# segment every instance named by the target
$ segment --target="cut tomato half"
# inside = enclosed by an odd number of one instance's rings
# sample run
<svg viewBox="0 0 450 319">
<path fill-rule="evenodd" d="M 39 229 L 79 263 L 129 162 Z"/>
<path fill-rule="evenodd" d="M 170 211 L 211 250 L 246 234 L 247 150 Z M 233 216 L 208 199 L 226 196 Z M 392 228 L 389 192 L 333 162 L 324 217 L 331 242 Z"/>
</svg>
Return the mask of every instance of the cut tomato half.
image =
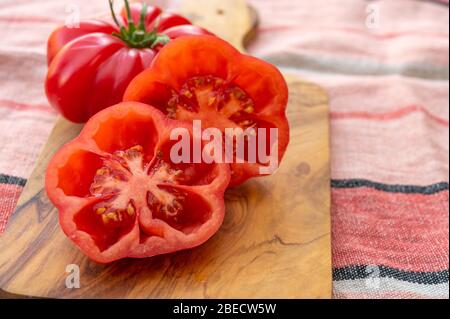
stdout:
<svg viewBox="0 0 450 319">
<path fill-rule="evenodd" d="M 97 262 L 105 263 L 127 257 L 142 258 L 189 248 L 202 244 L 218 230 L 224 217 L 224 204 L 223 195 L 230 179 L 229 165 L 217 163 L 177 164 L 171 160 L 170 151 L 175 142 L 169 138 L 173 129 L 183 128 L 192 133 L 192 128 L 182 122 L 169 119 L 156 109 L 146 104 L 129 102 L 119 104 L 101 111 L 89 120 L 78 137 L 61 148 L 51 160 L 46 173 L 46 190 L 50 199 L 59 210 L 59 219 L 63 231 L 84 253 Z"/>
<path fill-rule="evenodd" d="M 260 129 L 266 129 L 268 137 L 272 128 L 277 130 L 277 140 L 258 139 L 258 151 L 264 151 L 268 155 L 273 148 L 278 151 L 276 158 L 279 164 L 289 142 L 289 127 L 285 113 L 288 100 L 288 91 L 286 82 L 277 68 L 256 58 L 241 54 L 225 41 L 211 36 L 202 36 L 188 36 L 174 40 L 162 49 L 149 68 L 132 80 L 125 92 L 124 100 L 147 103 L 157 107 L 170 118 L 187 121 L 201 120 L 204 128 L 219 128 L 223 133 L 227 129 L 254 129 L 256 135 L 261 133 Z M 242 164 L 235 160 L 231 163 L 232 175 L 230 186 L 238 185 L 253 176 L 263 175 L 261 168 L 270 164 L 259 156 L 251 161 L 249 155 L 245 155 Z"/>
</svg>

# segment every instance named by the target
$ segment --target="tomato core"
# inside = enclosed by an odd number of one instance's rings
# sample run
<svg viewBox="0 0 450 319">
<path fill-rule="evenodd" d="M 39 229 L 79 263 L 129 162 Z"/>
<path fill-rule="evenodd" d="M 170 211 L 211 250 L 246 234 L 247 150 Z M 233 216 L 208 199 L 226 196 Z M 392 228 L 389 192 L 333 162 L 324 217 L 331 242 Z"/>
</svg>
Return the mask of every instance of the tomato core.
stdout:
<svg viewBox="0 0 450 319">
<path fill-rule="evenodd" d="M 176 193 L 170 191 L 161 187 L 161 184 L 178 184 L 182 179 L 184 174 L 182 170 L 172 168 L 166 163 L 160 160 L 156 157 L 151 163 L 145 163 L 143 149 L 141 145 L 137 145 L 124 151 L 117 151 L 107 157 L 103 157 L 103 166 L 97 171 L 90 188 L 90 193 L 94 196 L 108 199 L 96 204 L 93 208 L 94 212 L 101 218 L 104 224 L 114 226 L 119 226 L 130 219 L 134 219 L 136 212 L 135 202 L 146 203 L 153 212 L 157 207 L 157 210 L 163 213 L 168 217 L 175 217 L 182 208 L 183 197 Z"/>
<path fill-rule="evenodd" d="M 205 76 L 201 77 L 195 77 L 186 81 L 179 92 L 173 92 L 170 100 L 168 101 L 166 109 L 168 117 L 186 120 L 200 119 L 207 123 L 213 119 L 214 126 L 220 129 L 240 127 L 244 129 L 256 126 L 256 121 L 253 120 L 251 116 L 254 112 L 254 101 L 248 96 L 244 90 L 237 86 L 232 84 L 228 84 L 222 79 L 212 76 Z M 216 126 L 219 122 L 219 127 Z"/>
</svg>

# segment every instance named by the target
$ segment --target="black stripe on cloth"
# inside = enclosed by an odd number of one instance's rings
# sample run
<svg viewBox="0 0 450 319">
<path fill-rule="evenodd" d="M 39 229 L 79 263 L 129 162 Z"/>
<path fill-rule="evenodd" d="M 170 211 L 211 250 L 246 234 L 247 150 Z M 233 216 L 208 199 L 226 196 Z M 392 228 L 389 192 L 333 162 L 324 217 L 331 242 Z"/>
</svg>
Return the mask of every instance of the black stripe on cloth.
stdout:
<svg viewBox="0 0 450 319">
<path fill-rule="evenodd" d="M 449 269 L 435 272 L 418 272 L 406 271 L 384 266 L 374 266 L 359 265 L 355 266 L 351 266 L 340 268 L 333 268 L 333 280 L 337 281 L 361 279 L 377 277 L 384 277 L 391 278 L 412 283 L 423 284 L 440 284 L 449 282 Z"/>
<path fill-rule="evenodd" d="M 3 174 L 0 174 L 0 184 L 18 185 L 23 187 L 26 183 L 27 180 L 23 178 L 12 176 L 7 175 Z"/>
<path fill-rule="evenodd" d="M 362 179 L 349 179 L 347 180 L 331 180 L 331 187 L 336 188 L 353 188 L 368 187 L 376 189 L 382 191 L 395 193 L 416 194 L 422 194 L 429 195 L 437 193 L 442 191 L 449 190 L 449 183 L 445 182 L 442 182 L 426 186 L 404 185 L 393 185 L 380 183 Z"/>
</svg>

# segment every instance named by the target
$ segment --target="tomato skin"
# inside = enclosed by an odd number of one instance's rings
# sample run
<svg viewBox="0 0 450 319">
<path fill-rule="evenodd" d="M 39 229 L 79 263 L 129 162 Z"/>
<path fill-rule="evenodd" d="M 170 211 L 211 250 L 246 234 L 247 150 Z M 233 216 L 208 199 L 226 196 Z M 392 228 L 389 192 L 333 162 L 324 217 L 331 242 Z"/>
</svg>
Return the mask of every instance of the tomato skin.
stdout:
<svg viewBox="0 0 450 319">
<path fill-rule="evenodd" d="M 159 24 L 157 30 L 160 32 L 164 32 L 173 27 L 178 26 L 184 26 L 191 25 L 191 22 L 187 19 L 180 15 L 174 13 L 164 12 L 163 14 L 161 9 L 157 7 L 151 7 L 147 9 L 147 15 L 145 20 L 146 30 L 149 31 L 153 29 L 157 21 L 157 17 L 160 16 Z M 139 22 L 140 16 L 142 9 L 142 3 L 134 3 L 130 5 L 130 9 L 133 22 L 137 25 Z M 124 21 L 127 22 L 127 16 L 125 8 L 122 8 L 121 12 L 121 16 Z M 199 30 L 203 30 L 201 28 L 195 27 Z M 205 34 L 205 32 L 202 33 Z"/>
<path fill-rule="evenodd" d="M 126 194 L 132 194 L 133 210 L 137 213 L 119 228 L 113 228 L 98 221 L 92 206 L 110 195 L 94 195 L 88 190 L 96 173 L 115 150 L 127 149 L 131 145 L 138 143 L 144 145 L 149 165 L 156 165 L 160 157 L 158 149 L 167 144 L 173 128 L 185 128 L 192 134 L 191 127 L 179 121 L 167 119 L 160 111 L 148 105 L 132 102 L 124 102 L 101 111 L 92 117 L 85 125 L 79 136 L 61 148 L 50 161 L 46 172 L 45 187 L 49 198 L 59 211 L 59 222 L 64 233 L 89 257 L 98 263 L 107 263 L 126 257 L 143 258 L 190 248 L 200 245 L 208 239 L 219 229 L 224 217 L 224 192 L 230 180 L 229 166 L 225 164 L 189 164 L 188 168 L 183 168 L 186 177 L 181 184 L 160 182 L 159 183 L 186 193 L 186 200 L 182 205 L 184 221 L 178 222 L 161 217 L 156 210 L 150 210 L 146 198 L 139 195 L 149 192 L 145 183 L 126 183 L 130 188 Z M 196 216 L 203 209 L 205 214 Z M 141 134 L 146 128 L 148 134 Z M 155 177 L 148 177 L 150 181 Z"/>
<path fill-rule="evenodd" d="M 145 23 L 147 31 L 151 25 L 155 22 L 157 17 L 161 15 L 162 11 L 159 7 L 155 6 L 148 6 L 147 10 L 147 14 L 145 18 Z M 133 22 L 137 25 L 139 22 L 142 9 L 142 3 L 133 3 L 129 5 L 130 7 L 131 15 L 133 19 Z M 120 13 L 120 15 L 124 22 L 127 23 L 128 21 L 127 16 L 126 9 L 127 8 L 123 7 Z M 190 25 L 190 22 L 186 23 Z"/>
<path fill-rule="evenodd" d="M 79 28 L 69 28 L 65 26 L 61 26 L 54 30 L 51 34 L 48 40 L 47 47 L 47 60 L 48 66 L 59 51 L 69 42 L 75 39 L 88 34 L 93 33 L 100 33 L 111 34 L 117 30 L 110 24 L 106 22 L 98 20 L 87 20 L 80 22 Z"/>
<path fill-rule="evenodd" d="M 116 26 L 104 21 L 94 20 L 81 21 L 79 28 L 70 28 L 62 26 L 53 31 L 49 38 L 47 46 L 47 61 L 49 67 L 45 86 L 46 94 L 51 105 L 70 121 L 77 123 L 84 123 L 93 115 L 100 110 L 121 101 L 126 87 L 131 79 L 150 65 L 153 59 L 161 48 L 161 43 L 152 48 L 132 48 L 116 37 L 112 36 L 112 32 L 120 32 Z M 186 19 L 174 14 L 164 13 L 157 7 L 149 7 L 145 19 L 146 29 L 150 32 L 154 27 L 155 22 L 159 20 L 158 34 L 164 34 L 173 39 L 186 35 L 211 34 L 202 28 L 194 26 Z M 140 18 L 141 3 L 131 4 L 131 12 L 135 20 Z M 124 12 L 121 19 L 127 25 Z"/>
<path fill-rule="evenodd" d="M 244 94 L 250 97 L 253 103 L 250 114 L 245 114 L 242 120 L 251 119 L 257 123 L 255 127 L 278 128 L 278 164 L 281 162 L 289 142 L 289 126 L 286 114 L 286 110 L 288 99 L 288 88 L 285 80 L 277 68 L 256 58 L 242 54 L 224 40 L 206 35 L 183 37 L 173 41 L 162 49 L 149 68 L 138 75 L 131 81 L 124 95 L 124 101 L 133 101 L 151 104 L 157 107 L 168 116 L 172 91 L 181 92 L 189 79 L 212 76 L 223 81 L 223 86 L 234 86 L 240 88 Z M 188 111 L 184 110 L 171 115 L 176 119 L 188 121 L 195 119 L 201 119 L 203 128 L 213 127 L 221 129 L 238 127 L 238 123 L 223 118 L 219 112 L 207 110 Z M 252 177 L 261 175 L 259 163 L 250 163 L 246 161 L 245 163 L 231 163 L 232 175 L 230 187 L 237 186 Z"/>
<path fill-rule="evenodd" d="M 55 58 L 50 65 L 47 75 L 45 86 L 47 97 L 50 103 L 66 118 L 74 122 L 82 122 L 90 117 L 93 113 L 88 109 L 87 102 L 92 93 L 90 90 L 92 81 L 101 64 L 118 51 L 124 47 L 119 39 L 100 33 L 95 33 L 86 35 L 66 45 Z M 97 93 L 99 93 L 109 97 L 109 92 L 102 91 Z M 115 77 L 114 72 L 109 75 Z"/>
</svg>

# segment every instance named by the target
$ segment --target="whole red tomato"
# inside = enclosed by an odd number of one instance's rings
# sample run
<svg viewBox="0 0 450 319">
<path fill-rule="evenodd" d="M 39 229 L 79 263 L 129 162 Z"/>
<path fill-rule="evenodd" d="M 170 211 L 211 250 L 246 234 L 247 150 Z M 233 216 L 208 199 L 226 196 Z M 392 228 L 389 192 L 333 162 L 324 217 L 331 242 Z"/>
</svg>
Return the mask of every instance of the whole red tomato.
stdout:
<svg viewBox="0 0 450 319">
<path fill-rule="evenodd" d="M 169 13 L 162 13 L 161 9 L 138 3 L 130 5 L 126 1 L 120 17 L 116 17 L 112 8 L 112 1 L 110 0 L 111 11 L 115 25 L 108 22 L 96 20 L 82 21 L 78 28 L 59 27 L 52 33 L 48 41 L 47 57 L 49 67 L 45 87 L 49 102 L 65 117 L 71 121 L 79 123 L 85 122 L 94 114 L 106 107 L 120 102 L 127 85 L 136 75 L 149 66 L 151 62 L 159 50 L 172 39 L 187 35 L 210 34 L 206 30 L 192 25 L 188 20 L 181 16 Z"/>
<path fill-rule="evenodd" d="M 170 152 L 176 141 L 169 139 L 173 129 L 185 128 L 192 135 L 191 126 L 168 118 L 151 106 L 134 102 L 124 102 L 101 111 L 87 122 L 79 136 L 61 148 L 51 160 L 46 173 L 46 190 L 49 198 L 59 211 L 59 221 L 64 232 L 84 253 L 97 262 L 104 263 L 127 257 L 142 258 L 189 248 L 202 244 L 218 230 L 224 218 L 224 192 L 230 180 L 230 165 L 217 163 L 175 164 L 171 159 Z"/>
<path fill-rule="evenodd" d="M 216 128 L 226 133 L 228 129 L 241 130 L 254 129 L 258 138 L 257 147 L 258 157 L 251 158 L 249 152 L 250 148 L 248 143 L 244 146 L 246 150 L 240 163 L 236 155 L 231 163 L 232 175 L 230 186 L 235 186 L 254 176 L 269 174 L 263 172 L 269 169 L 270 164 L 258 153 L 263 150 L 268 154 L 270 149 L 279 151 L 271 153 L 280 163 L 289 142 L 289 127 L 285 112 L 288 100 L 288 90 L 286 82 L 277 68 L 266 62 L 240 53 L 227 42 L 216 37 L 202 35 L 200 36 L 187 36 L 174 40 L 162 49 L 149 68 L 144 71 L 132 80 L 124 95 L 124 101 L 135 101 L 154 105 L 171 118 L 187 121 L 200 120 L 204 128 Z M 269 138 L 272 129 L 278 132 L 273 144 Z M 236 146 L 233 154 L 238 154 Z M 264 136 L 261 132 L 267 132 Z"/>
</svg>

